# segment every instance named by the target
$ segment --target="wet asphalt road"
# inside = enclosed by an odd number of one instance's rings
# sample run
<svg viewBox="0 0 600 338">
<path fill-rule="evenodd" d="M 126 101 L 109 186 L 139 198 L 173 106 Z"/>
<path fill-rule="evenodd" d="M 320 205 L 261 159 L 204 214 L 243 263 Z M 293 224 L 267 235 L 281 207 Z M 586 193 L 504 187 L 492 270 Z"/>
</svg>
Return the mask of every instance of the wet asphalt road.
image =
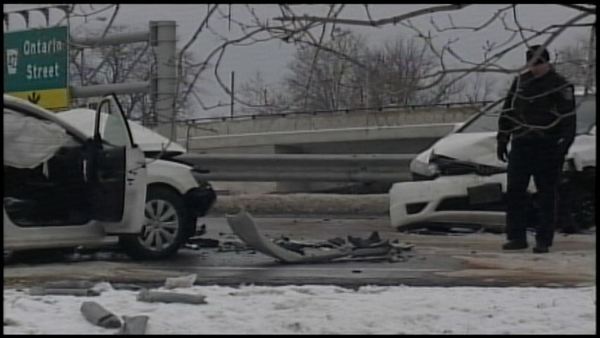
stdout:
<svg viewBox="0 0 600 338">
<path fill-rule="evenodd" d="M 536 255 L 529 250 L 506 253 L 499 249 L 504 239 L 502 234 L 477 233 L 456 235 L 424 235 L 399 233 L 390 227 L 388 218 L 339 219 L 335 218 L 254 218 L 262 233 L 271 238 L 285 236 L 293 240 L 316 241 L 349 236 L 366 238 L 376 230 L 382 239 L 398 239 L 402 242 L 414 244 L 412 250 L 403 252 L 400 260 L 392 262 L 386 260 L 366 261 L 346 261 L 306 264 L 282 264 L 273 258 L 249 249 L 221 251 L 217 248 L 182 249 L 176 257 L 167 260 L 136 262 L 117 252 L 107 250 L 89 251 L 77 257 L 59 254 L 30 257 L 24 260 L 10 262 L 4 266 L 4 285 L 27 285 L 53 280 L 86 280 L 155 285 L 163 284 L 166 278 L 191 274 L 197 274 L 196 284 L 238 285 L 243 284 L 269 285 L 308 284 L 333 284 L 349 287 L 371 284 L 384 285 L 443 286 L 572 286 L 595 285 L 595 234 L 565 236 L 557 234 L 556 242 L 550 254 Z M 211 217 L 199 221 L 198 225 L 205 224 L 207 231 L 202 237 L 224 241 L 237 240 L 223 217 Z"/>
</svg>

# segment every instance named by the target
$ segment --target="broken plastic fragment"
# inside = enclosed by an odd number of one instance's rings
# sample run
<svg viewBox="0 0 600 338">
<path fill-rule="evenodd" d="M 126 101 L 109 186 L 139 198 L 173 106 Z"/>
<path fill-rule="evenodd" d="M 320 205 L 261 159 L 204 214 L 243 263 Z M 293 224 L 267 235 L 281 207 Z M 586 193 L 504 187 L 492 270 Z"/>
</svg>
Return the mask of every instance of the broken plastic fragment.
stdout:
<svg viewBox="0 0 600 338">
<path fill-rule="evenodd" d="M 241 212 L 235 215 L 225 215 L 230 226 L 236 235 L 247 244 L 251 246 L 261 253 L 268 255 L 286 263 L 297 263 L 322 262 L 350 255 L 351 247 L 347 246 L 329 250 L 325 252 L 320 251 L 308 253 L 304 255 L 284 248 L 272 242 L 261 234 L 251 216 L 248 212 L 242 210 Z"/>
</svg>

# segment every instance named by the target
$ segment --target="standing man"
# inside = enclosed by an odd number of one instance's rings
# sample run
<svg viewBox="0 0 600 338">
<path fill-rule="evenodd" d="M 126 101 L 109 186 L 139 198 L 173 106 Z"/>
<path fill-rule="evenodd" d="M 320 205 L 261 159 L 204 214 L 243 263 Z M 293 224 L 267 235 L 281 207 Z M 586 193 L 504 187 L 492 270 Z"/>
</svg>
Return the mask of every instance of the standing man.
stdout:
<svg viewBox="0 0 600 338">
<path fill-rule="evenodd" d="M 511 86 L 498 121 L 499 127 L 497 137 L 497 156 L 502 161 L 508 161 L 507 178 L 507 204 L 506 231 L 508 242 L 503 245 L 503 250 L 513 250 L 524 249 L 528 247 L 526 232 L 527 225 L 526 208 L 528 196 L 527 189 L 532 176 L 538 192 L 541 215 L 540 222 L 536 226 L 536 245 L 533 249 L 533 253 L 546 253 L 553 242 L 554 230 L 557 221 L 558 199 L 557 192 L 560 174 L 565 156 L 574 139 L 576 127 L 574 92 L 574 87 L 553 69 L 549 62 L 549 52 L 540 45 L 530 46 L 526 53 L 528 71 L 516 77 Z M 507 151 L 509 140 L 511 145 L 511 152 Z"/>
</svg>

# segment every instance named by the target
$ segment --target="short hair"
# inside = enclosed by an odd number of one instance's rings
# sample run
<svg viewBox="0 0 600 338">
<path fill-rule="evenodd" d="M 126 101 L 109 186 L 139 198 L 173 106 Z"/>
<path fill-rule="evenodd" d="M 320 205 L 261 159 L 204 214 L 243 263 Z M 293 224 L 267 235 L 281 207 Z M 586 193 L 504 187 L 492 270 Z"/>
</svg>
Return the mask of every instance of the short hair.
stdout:
<svg viewBox="0 0 600 338">
<path fill-rule="evenodd" d="M 526 60 L 528 63 L 534 58 L 535 54 L 541 50 L 541 54 L 535 58 L 535 60 L 534 64 L 540 64 L 548 62 L 550 58 L 549 55 L 548 51 L 541 45 L 536 45 L 529 47 L 529 48 L 526 53 Z"/>
</svg>

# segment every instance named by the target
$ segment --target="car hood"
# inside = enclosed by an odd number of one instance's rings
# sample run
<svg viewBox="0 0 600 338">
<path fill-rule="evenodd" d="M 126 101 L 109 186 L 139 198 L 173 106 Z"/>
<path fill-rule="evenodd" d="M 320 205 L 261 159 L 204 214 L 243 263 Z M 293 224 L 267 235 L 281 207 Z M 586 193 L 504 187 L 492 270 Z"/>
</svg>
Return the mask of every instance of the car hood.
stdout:
<svg viewBox="0 0 600 338">
<path fill-rule="evenodd" d="M 462 161 L 469 162 L 502 168 L 506 167 L 506 163 L 499 161 L 496 154 L 496 132 L 482 132 L 480 133 L 459 133 L 451 134 L 440 140 L 431 147 L 432 154 L 445 156 Z"/>
<path fill-rule="evenodd" d="M 143 152 L 154 152 L 167 151 L 171 153 L 177 153 L 181 154 L 186 153 L 186 149 L 180 145 L 157 133 L 149 129 L 134 121 L 128 120 L 132 135 L 135 143 L 139 145 Z M 78 108 L 56 113 L 57 117 L 69 124 L 80 130 L 88 136 L 92 138 L 94 123 L 95 111 L 90 109 Z M 106 120 L 106 114 L 102 113 L 101 118 Z M 167 149 L 163 149 L 166 145 Z"/>
<path fill-rule="evenodd" d="M 496 148 L 497 144 L 495 132 L 483 132 L 479 133 L 457 133 L 449 135 L 433 145 L 428 155 L 429 160 L 432 154 L 444 156 L 461 161 L 501 168 L 505 168 L 507 164 L 498 160 L 496 153 Z M 566 159 L 574 159 L 579 170 L 580 167 L 595 166 L 595 151 L 596 135 L 583 134 L 576 136 L 573 143 L 570 147 Z"/>
<path fill-rule="evenodd" d="M 588 134 L 584 135 L 580 135 L 576 137 L 567 155 L 567 160 L 572 160 L 576 170 L 580 171 L 588 167 L 596 167 L 596 135 Z"/>
</svg>

